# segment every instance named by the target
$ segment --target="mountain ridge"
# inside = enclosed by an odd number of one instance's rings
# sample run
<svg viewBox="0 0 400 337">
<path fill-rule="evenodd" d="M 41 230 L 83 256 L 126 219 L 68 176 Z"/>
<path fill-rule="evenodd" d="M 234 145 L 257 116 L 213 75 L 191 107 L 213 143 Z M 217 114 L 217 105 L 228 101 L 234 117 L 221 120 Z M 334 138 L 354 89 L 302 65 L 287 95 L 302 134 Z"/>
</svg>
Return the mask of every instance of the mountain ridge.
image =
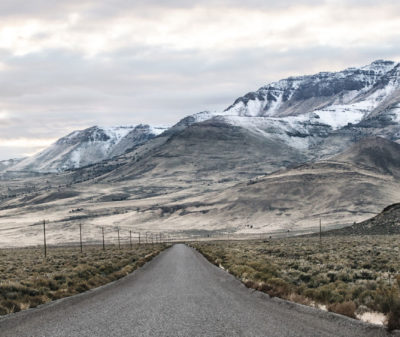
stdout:
<svg viewBox="0 0 400 337">
<path fill-rule="evenodd" d="M 233 104 L 223 111 L 212 112 L 206 111 L 187 116 L 168 129 L 163 129 L 166 142 L 190 127 L 210 129 L 210 125 L 220 125 L 220 132 L 234 128 L 242 128 L 241 134 L 250 134 L 264 140 L 266 154 L 269 146 L 286 148 L 296 155 L 287 156 L 282 149 L 282 158 L 277 158 L 276 164 L 269 165 L 268 172 L 282 168 L 281 162 L 290 167 L 303 162 L 327 158 L 338 153 L 364 137 L 379 136 L 400 142 L 400 64 L 391 61 L 377 60 L 366 66 L 358 68 L 348 68 L 339 72 L 323 72 L 313 75 L 292 77 L 268 84 L 235 100 Z M 46 164 L 41 164 L 29 158 L 12 167 L 13 170 L 26 169 L 41 171 L 58 172 L 68 169 L 77 168 L 121 155 L 145 144 L 161 133 L 154 132 L 149 129 L 136 130 L 136 135 L 129 134 L 105 148 L 96 149 L 96 142 L 91 142 L 93 155 L 86 148 L 86 162 L 70 156 L 77 153 L 72 149 L 58 148 L 56 152 L 43 150 Z M 107 144 L 107 134 L 98 132 L 92 137 L 98 137 Z M 78 132 L 78 135 L 88 130 L 96 131 L 97 126 Z M 57 143 L 69 142 L 67 136 L 60 139 Z M 64 151 L 59 159 L 51 160 L 51 155 L 58 156 Z M 89 144 L 87 140 L 81 139 L 81 144 Z M 152 142 L 158 146 L 165 146 L 159 142 Z M 186 141 L 190 143 L 189 131 Z M 207 139 L 203 144 L 206 148 Z M 155 148 L 150 143 L 149 148 Z"/>
<path fill-rule="evenodd" d="M 136 126 L 104 127 L 95 126 L 82 130 L 73 131 L 66 136 L 59 139 L 49 147 L 34 156 L 26 158 L 14 165 L 7 168 L 8 170 L 21 171 L 58 172 L 78 168 L 120 155 L 136 146 L 140 145 L 164 132 L 167 129 L 163 127 L 154 127 L 147 125 L 140 124 Z"/>
</svg>

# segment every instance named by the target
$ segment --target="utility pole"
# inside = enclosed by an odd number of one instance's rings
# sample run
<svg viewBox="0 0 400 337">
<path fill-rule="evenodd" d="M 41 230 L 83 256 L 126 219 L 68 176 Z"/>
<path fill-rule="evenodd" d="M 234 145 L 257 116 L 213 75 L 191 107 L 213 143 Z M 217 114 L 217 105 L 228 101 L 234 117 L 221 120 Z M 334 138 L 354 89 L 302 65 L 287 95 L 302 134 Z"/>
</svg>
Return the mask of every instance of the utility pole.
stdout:
<svg viewBox="0 0 400 337">
<path fill-rule="evenodd" d="M 80 232 L 80 252 L 83 253 L 82 238 L 82 225 L 80 222 L 79 226 Z"/>
<path fill-rule="evenodd" d="M 120 230 L 118 226 L 117 230 L 118 238 L 118 248 L 120 249 L 121 248 L 120 245 Z"/>
<path fill-rule="evenodd" d="M 132 231 L 131 230 L 129 231 L 130 237 L 130 247 L 132 250 Z"/>
<path fill-rule="evenodd" d="M 138 236 L 138 243 L 140 246 L 141 242 L 141 235 L 139 231 Z"/>
<path fill-rule="evenodd" d="M 321 250 L 322 248 L 322 224 L 321 219 L 320 217 L 319 224 L 319 233 L 320 245 Z"/>
<path fill-rule="evenodd" d="M 102 227 L 102 238 L 103 252 L 105 249 L 105 242 L 104 231 L 104 227 Z"/>
<path fill-rule="evenodd" d="M 46 236 L 46 220 L 43 220 L 43 227 L 44 243 L 44 255 L 46 259 L 47 256 L 47 251 Z"/>
</svg>

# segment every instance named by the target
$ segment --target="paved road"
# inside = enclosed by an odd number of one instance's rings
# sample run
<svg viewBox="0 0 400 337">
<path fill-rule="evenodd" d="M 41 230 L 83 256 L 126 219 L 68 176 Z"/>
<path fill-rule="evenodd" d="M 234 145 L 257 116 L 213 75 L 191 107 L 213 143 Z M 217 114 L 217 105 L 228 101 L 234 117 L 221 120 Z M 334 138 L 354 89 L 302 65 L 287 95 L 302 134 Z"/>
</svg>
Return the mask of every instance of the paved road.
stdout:
<svg viewBox="0 0 400 337">
<path fill-rule="evenodd" d="M 44 336 L 49 337 L 67 336 L 76 337 L 97 336 L 101 337 L 150 336 L 169 336 L 173 337 L 208 336 L 261 336 L 276 337 L 291 336 L 295 337 L 310 336 L 326 337 L 330 336 L 340 337 L 367 336 L 376 337 L 389 335 L 382 329 L 369 326 L 353 320 L 275 299 L 269 299 L 266 295 L 249 290 L 233 277 L 206 261 L 199 253 L 184 245 L 175 245 L 129 276 L 105 287 L 34 309 L 8 316 L 0 321 L 0 337 Z"/>
</svg>

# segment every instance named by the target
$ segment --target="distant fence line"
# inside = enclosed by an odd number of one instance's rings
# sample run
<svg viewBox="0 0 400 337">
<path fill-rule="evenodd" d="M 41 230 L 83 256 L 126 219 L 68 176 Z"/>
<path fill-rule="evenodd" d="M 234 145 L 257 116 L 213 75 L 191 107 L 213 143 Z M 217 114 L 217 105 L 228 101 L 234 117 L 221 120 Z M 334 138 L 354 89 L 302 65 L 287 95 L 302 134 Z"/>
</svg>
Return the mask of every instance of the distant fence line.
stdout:
<svg viewBox="0 0 400 337">
<path fill-rule="evenodd" d="M 117 245 L 120 250 L 122 245 L 126 244 L 125 245 L 129 244 L 130 248 L 133 248 L 134 243 L 139 245 L 144 244 L 155 244 L 166 243 L 171 242 L 171 238 L 168 234 L 160 232 L 141 232 L 129 230 L 124 230 L 128 236 L 122 236 L 121 229 L 119 226 L 101 226 L 101 240 L 91 239 L 93 238 L 84 240 L 82 230 L 82 223 L 79 223 L 79 242 L 69 242 L 66 244 L 73 245 L 79 245 L 82 254 L 84 245 L 100 245 L 104 251 L 107 245 Z M 42 226 L 43 234 L 43 242 L 44 256 L 47 257 L 47 247 L 49 246 L 47 242 L 46 225 L 49 221 L 43 220 L 42 224 L 37 224 L 34 226 Z M 106 241 L 106 234 L 113 233 L 109 229 L 106 233 L 105 228 L 112 228 L 116 234 L 116 242 Z M 63 245 L 63 243 L 57 243 L 55 246 Z"/>
<path fill-rule="evenodd" d="M 59 238 L 56 243 L 49 241 L 49 232 L 52 233 L 48 226 L 52 222 L 44 220 L 39 223 L 29 225 L 30 228 L 34 227 L 38 227 L 42 233 L 42 244 L 37 243 L 33 246 L 43 246 L 44 256 L 47 256 L 47 251 L 48 247 L 61 246 L 78 246 L 82 253 L 85 245 L 96 245 L 105 250 L 106 246 L 117 246 L 120 250 L 122 246 L 128 246 L 132 248 L 134 244 L 149 244 L 172 243 L 184 242 L 207 241 L 222 241 L 245 240 L 264 240 L 288 237 L 314 233 L 319 232 L 321 241 L 322 228 L 321 223 L 317 226 L 309 227 L 293 232 L 289 230 L 279 230 L 259 233 L 251 232 L 246 232 L 238 233 L 202 231 L 198 233 L 177 232 L 167 231 L 163 232 L 147 231 L 140 231 L 127 228 L 129 226 L 97 226 L 91 225 L 98 230 L 98 234 L 94 236 L 93 227 L 86 236 L 85 233 L 85 227 L 82 223 L 76 224 L 76 239 L 62 242 Z M 16 230 L 22 228 L 17 226 L 12 228 L 2 228 L 0 232 L 12 229 Z M 58 233 L 63 229 L 57 229 Z M 69 235 L 70 231 L 71 226 L 69 226 Z"/>
</svg>

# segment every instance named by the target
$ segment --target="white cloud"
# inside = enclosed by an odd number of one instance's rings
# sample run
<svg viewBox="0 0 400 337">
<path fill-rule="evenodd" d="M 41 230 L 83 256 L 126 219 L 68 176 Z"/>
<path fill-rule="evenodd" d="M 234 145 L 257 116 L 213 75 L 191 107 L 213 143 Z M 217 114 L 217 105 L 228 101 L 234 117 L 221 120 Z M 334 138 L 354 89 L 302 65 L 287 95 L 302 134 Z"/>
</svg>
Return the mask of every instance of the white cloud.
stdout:
<svg viewBox="0 0 400 337">
<path fill-rule="evenodd" d="M 22 147 L 31 148 L 44 147 L 48 146 L 53 143 L 56 139 L 44 139 L 34 138 L 36 139 L 28 138 L 8 138 L 4 139 L 0 138 L 0 147 Z"/>
<path fill-rule="evenodd" d="M 167 8 L 155 11 L 154 15 L 143 15 L 143 10 L 128 10 L 114 16 L 88 19 L 88 13 L 71 12 L 56 20 L 40 18 L 13 20 L 4 20 L 0 25 L 0 47 L 11 51 L 16 55 L 23 55 L 48 49 L 64 49 L 82 52 L 87 56 L 93 57 L 102 53 L 113 51 L 130 46 L 158 47 L 179 50 L 201 50 L 216 53 L 230 49 L 257 47 L 273 48 L 279 50 L 319 45 L 335 47 L 344 47 L 350 44 L 363 46 L 375 43 L 387 44 L 398 35 L 400 24 L 397 14 L 393 9 L 399 10 L 399 6 L 377 4 L 368 7 L 338 6 L 333 2 L 324 5 L 311 7 L 299 5 L 288 8 L 275 8 L 268 10 L 261 10 L 257 8 L 229 7 L 214 6 L 189 8 Z"/>
<path fill-rule="evenodd" d="M 0 121 L 3 121 L 8 119 L 9 117 L 9 113 L 6 111 L 0 111 Z"/>
</svg>

